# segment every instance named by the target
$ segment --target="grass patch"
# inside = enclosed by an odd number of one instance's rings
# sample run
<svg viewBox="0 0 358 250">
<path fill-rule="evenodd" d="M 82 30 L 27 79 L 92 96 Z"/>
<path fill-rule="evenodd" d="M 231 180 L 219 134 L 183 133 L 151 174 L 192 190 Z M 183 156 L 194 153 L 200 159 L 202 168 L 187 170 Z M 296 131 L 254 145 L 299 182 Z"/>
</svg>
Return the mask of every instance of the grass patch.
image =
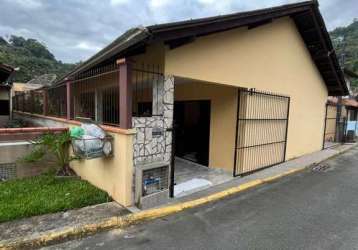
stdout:
<svg viewBox="0 0 358 250">
<path fill-rule="evenodd" d="M 68 210 L 106 202 L 110 199 L 106 193 L 98 189 L 87 182 L 76 178 L 56 178 L 52 175 L 48 174 L 34 177 L 8 181 L 4 182 L 0 182 L 0 222 L 38 215 Z"/>
</svg>

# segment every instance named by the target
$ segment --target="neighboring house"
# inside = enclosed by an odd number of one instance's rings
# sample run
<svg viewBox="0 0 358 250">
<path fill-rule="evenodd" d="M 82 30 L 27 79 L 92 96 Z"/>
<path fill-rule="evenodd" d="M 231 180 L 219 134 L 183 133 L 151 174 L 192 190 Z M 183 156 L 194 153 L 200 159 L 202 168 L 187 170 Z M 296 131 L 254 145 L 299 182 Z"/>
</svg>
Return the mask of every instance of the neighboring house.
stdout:
<svg viewBox="0 0 358 250">
<path fill-rule="evenodd" d="M 345 68 L 343 69 L 346 81 L 350 94 L 350 96 L 356 96 L 358 95 L 357 90 L 357 86 L 352 86 L 352 80 L 357 79 L 358 79 L 358 74 L 349 69 Z"/>
<path fill-rule="evenodd" d="M 12 80 L 13 73 L 15 72 L 15 69 L 8 65 L 7 65 L 0 63 L 0 127 L 5 125 L 11 118 L 12 112 L 12 100 L 11 96 Z"/>
<path fill-rule="evenodd" d="M 45 86 L 41 84 L 38 84 L 26 83 L 14 82 L 12 87 L 12 91 L 13 95 L 14 95 L 18 94 L 35 90 L 38 90 Z"/>
<path fill-rule="evenodd" d="M 326 113 L 325 131 L 324 142 L 323 147 L 325 148 L 336 145 L 338 143 L 346 142 L 347 141 L 351 142 L 355 140 L 358 135 L 358 107 L 357 94 L 354 86 L 351 86 L 351 81 L 354 79 L 358 79 L 358 75 L 352 71 L 344 67 L 344 73 L 348 89 L 349 89 L 349 95 L 336 97 L 330 95 L 327 100 Z"/>
<path fill-rule="evenodd" d="M 242 175 L 310 153 L 321 150 L 324 133 L 325 106 L 328 95 L 339 96 L 348 94 L 346 83 L 316 1 L 310 1 L 267 9 L 131 29 L 70 73 L 47 91 L 49 106 L 45 116 L 17 113 L 39 124 L 79 124 L 73 120 L 85 117 L 98 121 L 114 138 L 114 157 L 110 159 L 97 159 L 75 162 L 71 165 L 79 175 L 110 193 L 115 200 L 124 205 L 143 204 L 155 205 L 161 199 L 168 197 L 167 186 L 175 193 L 174 183 L 178 186 L 191 178 L 202 179 L 195 171 L 199 165 L 208 167 L 208 171 L 222 177 Z M 63 117 L 50 120 L 49 116 Z M 171 153 L 175 146 L 175 159 Z M 173 129 L 176 134 L 172 142 Z M 199 183 L 191 181 L 194 186 Z"/>
</svg>

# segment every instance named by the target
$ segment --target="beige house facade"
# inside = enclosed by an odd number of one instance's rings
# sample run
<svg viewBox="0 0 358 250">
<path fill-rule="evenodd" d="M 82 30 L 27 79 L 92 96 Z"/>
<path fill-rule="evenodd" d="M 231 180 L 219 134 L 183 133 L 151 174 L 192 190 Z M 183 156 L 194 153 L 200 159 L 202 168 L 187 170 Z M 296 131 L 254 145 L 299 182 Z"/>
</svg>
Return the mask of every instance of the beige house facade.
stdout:
<svg viewBox="0 0 358 250">
<path fill-rule="evenodd" d="M 100 123 L 114 135 L 114 158 L 85 160 L 81 163 L 76 163 L 72 166 L 79 175 L 110 193 L 115 200 L 124 205 L 153 206 L 175 194 L 175 184 L 180 184 L 180 178 L 189 172 L 192 165 L 219 170 L 227 176 L 237 176 L 247 174 L 321 149 L 324 135 L 325 106 L 328 95 L 344 95 L 348 91 L 316 2 L 310 1 L 268 9 L 209 18 L 138 28 L 130 30 L 58 82 L 57 87 L 67 93 L 67 99 L 57 105 L 63 105 L 67 115 L 59 119 L 63 122 L 85 116 Z M 175 166 L 179 160 L 186 163 L 186 171 L 179 173 Z M 56 88 L 51 88 L 49 96 L 56 94 Z M 18 111 L 18 115 L 35 117 Z M 44 114 L 40 118 L 44 120 L 50 115 Z"/>
</svg>

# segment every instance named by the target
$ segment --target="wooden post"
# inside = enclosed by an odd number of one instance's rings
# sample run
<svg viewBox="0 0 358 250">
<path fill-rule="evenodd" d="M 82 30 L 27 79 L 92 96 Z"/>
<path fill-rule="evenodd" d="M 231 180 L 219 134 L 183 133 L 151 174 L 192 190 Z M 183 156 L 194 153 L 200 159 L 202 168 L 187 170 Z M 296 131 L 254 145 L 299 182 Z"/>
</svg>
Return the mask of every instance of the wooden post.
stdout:
<svg viewBox="0 0 358 250">
<path fill-rule="evenodd" d="M 126 59 L 120 59 L 116 61 L 119 68 L 119 117 L 120 127 L 124 129 L 128 129 L 132 128 L 132 93 L 131 74 L 132 66 L 130 62 Z"/>
<path fill-rule="evenodd" d="M 70 120 L 71 118 L 71 84 L 70 80 L 67 80 L 66 83 L 66 111 L 67 117 L 66 115 L 67 120 Z"/>
<path fill-rule="evenodd" d="M 30 113 L 35 113 L 35 98 L 34 91 L 30 91 L 30 108 L 29 106 L 30 110 Z"/>
<path fill-rule="evenodd" d="M 25 105 L 26 107 L 25 102 L 25 93 L 22 93 L 22 110 L 20 111 L 25 112 Z"/>
<path fill-rule="evenodd" d="M 48 114 L 48 94 L 47 90 L 43 90 L 43 94 L 42 92 L 43 98 L 43 115 L 47 116 Z"/>
</svg>

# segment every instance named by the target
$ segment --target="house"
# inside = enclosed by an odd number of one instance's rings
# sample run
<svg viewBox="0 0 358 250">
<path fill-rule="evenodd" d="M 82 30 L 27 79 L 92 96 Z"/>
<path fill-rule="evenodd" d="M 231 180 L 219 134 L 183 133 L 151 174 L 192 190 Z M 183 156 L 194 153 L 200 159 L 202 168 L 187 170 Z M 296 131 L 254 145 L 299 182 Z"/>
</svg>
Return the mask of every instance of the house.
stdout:
<svg viewBox="0 0 358 250">
<path fill-rule="evenodd" d="M 14 96 L 15 94 L 19 95 L 21 93 L 27 92 L 40 89 L 45 86 L 41 85 L 43 84 L 24 83 L 17 82 L 13 82 L 12 90 Z"/>
<path fill-rule="evenodd" d="M 12 100 L 11 96 L 12 80 L 13 73 L 15 72 L 15 69 L 8 65 L 0 63 L 0 127 L 4 125 L 11 119 L 12 109 L 12 103 L 11 105 Z"/>
<path fill-rule="evenodd" d="M 352 81 L 357 80 L 358 78 L 358 74 L 351 70 L 345 67 L 343 70 L 345 77 L 348 88 L 350 93 L 348 94 L 352 95 L 356 95 L 358 94 L 354 92 L 357 92 L 356 88 L 357 88 L 356 86 L 352 86 Z"/>
<path fill-rule="evenodd" d="M 328 97 L 326 107 L 325 132 L 324 140 L 323 144 L 323 148 L 325 148 L 337 145 L 339 143 L 347 142 L 351 142 L 355 141 L 358 134 L 358 103 L 354 88 L 351 87 L 351 83 L 353 79 L 358 79 L 358 75 L 352 71 L 344 67 L 344 73 L 347 85 L 349 91 L 349 95 L 341 97 L 342 96 L 337 97 L 331 96 Z"/>
<path fill-rule="evenodd" d="M 73 163 L 72 167 L 80 176 L 108 192 L 115 200 L 123 205 L 153 206 L 173 195 L 188 192 L 188 186 L 200 187 L 250 173 L 322 149 L 322 139 L 324 135 L 325 106 L 328 95 L 335 96 L 348 95 L 348 89 L 316 0 L 241 13 L 135 28 L 128 31 L 49 88 L 45 94 L 48 105 L 40 115 L 17 111 L 16 115 L 40 125 L 53 126 L 73 126 L 79 124 L 78 120 L 85 117 L 100 123 L 107 132 L 114 137 L 114 156 L 110 158 L 91 159 Z M 204 172 L 216 177 L 203 179 Z"/>
</svg>

